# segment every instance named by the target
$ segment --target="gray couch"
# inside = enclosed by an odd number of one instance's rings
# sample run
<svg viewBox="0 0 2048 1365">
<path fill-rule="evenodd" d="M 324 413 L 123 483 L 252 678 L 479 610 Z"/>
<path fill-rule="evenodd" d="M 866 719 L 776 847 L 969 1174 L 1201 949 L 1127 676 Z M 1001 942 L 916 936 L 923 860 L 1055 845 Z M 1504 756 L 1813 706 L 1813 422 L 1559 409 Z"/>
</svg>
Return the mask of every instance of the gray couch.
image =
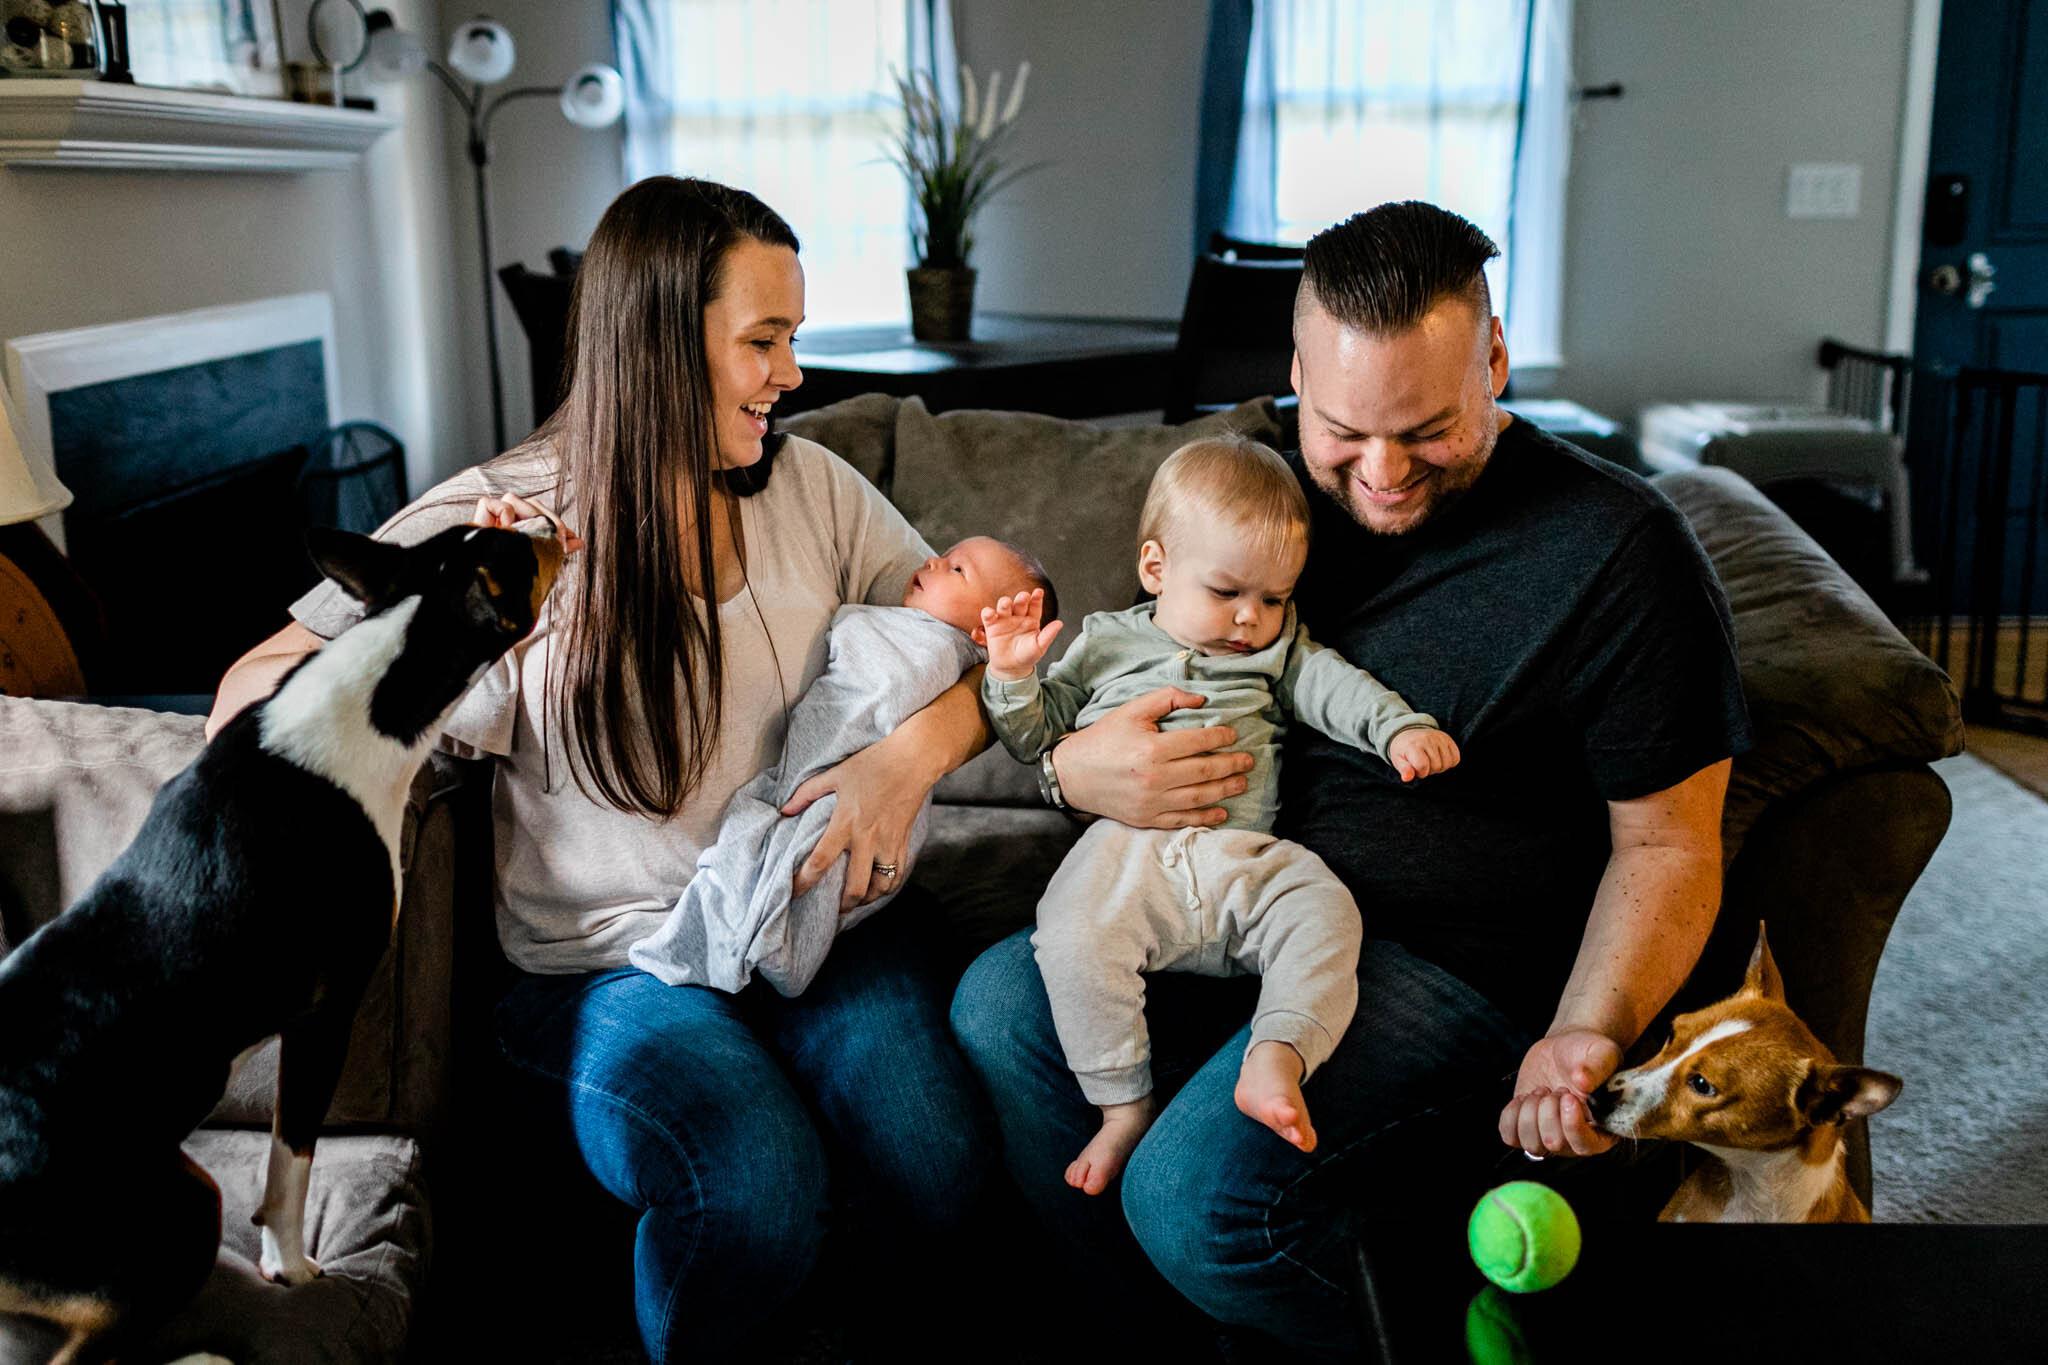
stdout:
<svg viewBox="0 0 2048 1365">
<path fill-rule="evenodd" d="M 514 1236 L 536 1286 L 578 1264 L 606 1289 L 599 1315 L 627 1321 L 631 1223 L 600 1213 L 598 1233 L 536 1232 L 535 1161 L 497 1110 L 487 1016 L 499 962 L 489 941 L 487 784 L 476 769 L 437 761 L 416 786 L 406 828 L 406 892 L 399 936 L 358 1022 L 350 1066 L 316 1162 L 310 1248 L 329 1276 L 292 1292 L 250 1282 L 256 1242 L 246 1219 L 259 1193 L 268 1110 L 266 1054 L 247 1062 L 190 1150 L 221 1182 L 227 1203 L 221 1273 L 179 1327 L 180 1342 L 219 1341 L 241 1360 L 394 1359 L 411 1332 L 416 1360 L 475 1337 L 475 1316 L 507 1289 L 499 1236 Z M 1692 523 L 1729 592 L 1757 744 L 1737 762 L 1724 821 L 1729 876 L 1720 927 L 1681 1002 L 1700 1003 L 1731 989 L 1763 917 L 1793 1003 L 1841 1059 L 1860 1061 L 1870 985 L 1894 915 L 1949 823 L 1949 793 L 1927 763 L 1962 748 L 1955 691 L 1806 535 L 1736 475 L 1703 469 L 1658 481 Z M 1070 620 L 1133 601 L 1135 517 L 1153 468 L 1193 429 L 1225 422 L 1279 445 L 1290 439 L 1269 399 L 1187 428 L 1103 428 L 1026 414 L 961 411 L 932 416 L 916 401 L 867 395 L 790 419 L 787 428 L 828 444 L 888 493 L 935 546 L 975 532 L 1023 542 L 1046 560 Z M 153 789 L 198 749 L 199 722 L 191 717 L 0 699 L 0 953 L 75 897 L 134 831 Z M 916 878 L 970 948 L 1028 923 L 1036 892 L 1077 834 L 1066 818 L 1042 808 L 1028 773 L 996 749 L 946 780 Z M 435 1209 L 460 1264 L 427 1273 Z M 545 1314 L 519 1315 L 515 1331 L 539 1355 Z M 1868 1154 L 1858 1133 L 1851 1170 L 1868 1196 Z M 492 1267 L 489 1297 L 470 1296 L 478 1256 Z M 492 1168 L 477 1164 L 484 1146 L 514 1153 Z"/>
</svg>

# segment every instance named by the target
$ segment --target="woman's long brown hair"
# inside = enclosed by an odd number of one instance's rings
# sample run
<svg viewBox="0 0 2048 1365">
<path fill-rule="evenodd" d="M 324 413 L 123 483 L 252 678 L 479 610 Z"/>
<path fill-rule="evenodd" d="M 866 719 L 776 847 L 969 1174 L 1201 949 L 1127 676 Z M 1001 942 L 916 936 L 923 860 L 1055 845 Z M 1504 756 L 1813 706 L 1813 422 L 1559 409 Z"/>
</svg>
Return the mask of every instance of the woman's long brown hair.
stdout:
<svg viewBox="0 0 2048 1365">
<path fill-rule="evenodd" d="M 721 732 L 724 674 L 711 523 L 718 457 L 703 314 L 717 296 L 724 256 L 743 239 L 797 250 L 798 240 L 785 221 L 752 194 L 711 182 L 662 176 L 639 181 L 614 200 L 594 230 L 573 287 L 565 355 L 566 397 L 530 441 L 549 445 L 588 546 L 577 558 L 576 603 L 551 666 L 547 705 L 574 737 L 571 769 L 579 788 L 624 811 L 672 818 L 697 788 Z M 686 585 L 693 580 L 704 588 L 701 614 Z"/>
</svg>

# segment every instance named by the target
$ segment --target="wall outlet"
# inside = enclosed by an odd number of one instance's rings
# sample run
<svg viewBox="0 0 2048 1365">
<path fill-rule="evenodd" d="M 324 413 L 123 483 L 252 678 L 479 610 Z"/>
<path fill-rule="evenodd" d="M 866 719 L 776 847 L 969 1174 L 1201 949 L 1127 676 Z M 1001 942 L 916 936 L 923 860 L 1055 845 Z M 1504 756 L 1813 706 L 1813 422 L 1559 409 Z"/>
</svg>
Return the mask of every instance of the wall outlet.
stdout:
<svg viewBox="0 0 2048 1365">
<path fill-rule="evenodd" d="M 1854 219 L 1859 213 L 1861 164 L 1808 163 L 1789 166 L 1785 213 L 1792 219 Z"/>
</svg>

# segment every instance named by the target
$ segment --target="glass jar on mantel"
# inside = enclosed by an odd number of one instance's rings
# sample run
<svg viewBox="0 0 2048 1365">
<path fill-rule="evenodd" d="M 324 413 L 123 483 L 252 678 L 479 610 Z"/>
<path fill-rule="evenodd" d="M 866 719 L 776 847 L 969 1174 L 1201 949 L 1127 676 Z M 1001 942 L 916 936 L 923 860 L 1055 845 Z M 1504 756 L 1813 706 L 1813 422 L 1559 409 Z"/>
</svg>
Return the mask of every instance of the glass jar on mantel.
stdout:
<svg viewBox="0 0 2048 1365">
<path fill-rule="evenodd" d="M 102 71 L 101 23 L 97 5 L 80 0 L 0 0 L 0 76 L 93 79 Z"/>
</svg>

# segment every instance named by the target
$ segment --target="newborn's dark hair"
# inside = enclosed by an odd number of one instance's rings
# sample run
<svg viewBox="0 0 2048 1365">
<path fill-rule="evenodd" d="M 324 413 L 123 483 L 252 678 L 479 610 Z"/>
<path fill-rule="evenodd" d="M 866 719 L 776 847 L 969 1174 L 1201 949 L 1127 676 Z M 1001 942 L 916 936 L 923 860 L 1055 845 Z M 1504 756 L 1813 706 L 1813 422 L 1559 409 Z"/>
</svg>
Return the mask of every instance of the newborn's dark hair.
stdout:
<svg viewBox="0 0 2048 1365">
<path fill-rule="evenodd" d="M 1016 559 L 1032 587 L 1044 589 L 1041 622 L 1047 624 L 1058 619 L 1058 596 L 1055 586 L 1040 560 L 1022 547 L 1006 541 L 997 542 Z"/>
</svg>

